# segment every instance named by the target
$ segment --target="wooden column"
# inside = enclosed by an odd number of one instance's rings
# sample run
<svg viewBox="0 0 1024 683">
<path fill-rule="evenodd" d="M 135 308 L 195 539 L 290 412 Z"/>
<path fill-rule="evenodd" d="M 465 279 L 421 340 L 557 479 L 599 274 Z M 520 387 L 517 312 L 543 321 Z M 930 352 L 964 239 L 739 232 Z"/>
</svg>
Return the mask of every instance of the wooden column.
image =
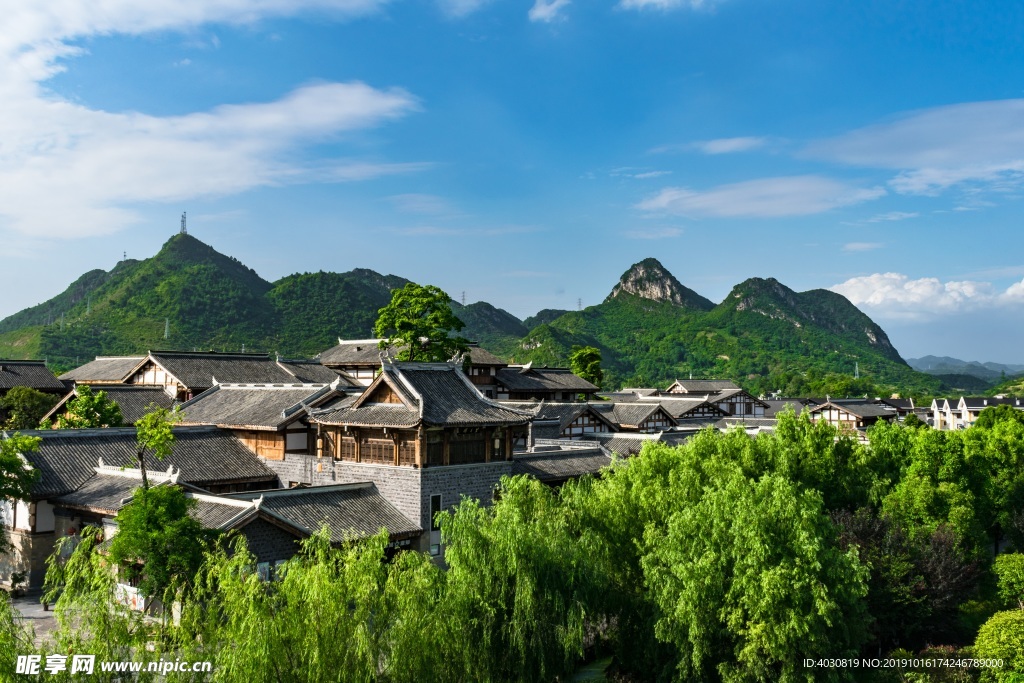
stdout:
<svg viewBox="0 0 1024 683">
<path fill-rule="evenodd" d="M 354 459 L 356 463 L 361 462 L 361 443 L 359 430 L 357 428 L 353 428 L 351 431 L 354 441 Z"/>
<path fill-rule="evenodd" d="M 443 464 L 448 465 L 450 461 L 450 449 L 449 432 L 446 428 L 443 433 Z"/>
<path fill-rule="evenodd" d="M 493 450 L 493 445 L 492 441 L 493 437 L 493 429 L 484 429 L 485 439 L 485 463 L 490 463 L 492 458 Z"/>
<path fill-rule="evenodd" d="M 512 460 L 513 442 L 513 431 L 511 427 L 505 430 L 505 460 Z"/>
<path fill-rule="evenodd" d="M 391 435 L 393 442 L 393 466 L 399 466 L 400 460 L 400 437 L 399 433 L 393 431 Z"/>
<path fill-rule="evenodd" d="M 425 444 L 425 433 L 421 424 L 417 429 L 415 448 L 415 465 L 418 469 L 423 467 L 423 452 Z"/>
</svg>

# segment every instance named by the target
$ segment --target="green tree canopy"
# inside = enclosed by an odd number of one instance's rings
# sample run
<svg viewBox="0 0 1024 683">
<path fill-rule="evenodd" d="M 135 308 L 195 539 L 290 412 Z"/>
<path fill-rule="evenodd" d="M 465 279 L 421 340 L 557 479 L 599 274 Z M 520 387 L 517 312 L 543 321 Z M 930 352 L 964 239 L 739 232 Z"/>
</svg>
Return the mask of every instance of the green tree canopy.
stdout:
<svg viewBox="0 0 1024 683">
<path fill-rule="evenodd" d="M 1018 553 L 999 554 L 995 559 L 994 570 L 997 576 L 999 593 L 1001 599 L 1008 605 L 1017 606 L 1024 611 L 1024 554 Z"/>
<path fill-rule="evenodd" d="M 992 429 L 997 423 L 1005 421 L 1012 421 L 1024 425 L 1024 411 L 1018 409 L 1013 406 L 1005 405 L 989 406 L 981 411 L 977 419 L 972 426 L 984 429 Z"/>
<path fill-rule="evenodd" d="M 151 410 L 135 422 L 137 436 L 136 443 L 136 454 L 141 472 L 143 488 L 149 488 L 145 459 L 145 455 L 148 450 L 160 461 L 170 455 L 174 443 L 173 424 L 181 420 L 181 415 L 177 408 L 173 410 L 155 406 L 150 406 Z"/>
<path fill-rule="evenodd" d="M 582 346 L 574 345 L 569 358 L 571 371 L 588 382 L 600 387 L 603 379 L 603 373 L 601 367 L 602 358 L 600 350 L 592 346 Z"/>
<path fill-rule="evenodd" d="M 162 485 L 146 489 L 138 488 L 130 502 L 119 511 L 117 517 L 118 530 L 111 541 L 110 558 L 129 574 L 139 574 L 139 591 L 150 597 L 164 597 L 166 591 L 190 585 L 201 565 L 213 533 L 188 513 L 197 505 L 194 500 L 187 497 L 180 488 L 170 485 Z"/>
<path fill-rule="evenodd" d="M 39 471 L 29 465 L 24 459 L 23 455 L 37 451 L 42 440 L 38 437 L 32 437 L 15 433 L 5 438 L 0 437 L 0 501 L 28 500 L 32 487 L 39 476 Z M 0 523 L 0 553 L 6 552 L 8 545 L 6 534 L 6 525 Z"/>
<path fill-rule="evenodd" d="M 76 397 L 68 401 L 65 412 L 57 418 L 56 424 L 58 429 L 77 429 L 118 427 L 124 424 L 120 408 L 116 402 L 109 399 L 105 391 L 94 392 L 89 385 L 79 385 L 76 389 Z"/>
<path fill-rule="evenodd" d="M 18 386 L 10 389 L 0 400 L 0 413 L 8 413 L 8 419 L 3 425 L 3 429 L 14 430 L 26 430 L 39 428 L 41 420 L 58 401 L 57 397 L 28 387 Z"/>
<path fill-rule="evenodd" d="M 466 339 L 450 334 L 464 329 L 464 323 L 455 316 L 451 308 L 451 298 L 441 289 L 432 285 L 423 286 L 410 282 L 401 288 L 393 290 L 391 302 L 379 310 L 374 333 L 382 338 L 381 348 L 395 346 L 399 348 L 398 360 L 438 362 L 448 360 L 459 352 L 465 352 L 468 348 Z"/>
</svg>

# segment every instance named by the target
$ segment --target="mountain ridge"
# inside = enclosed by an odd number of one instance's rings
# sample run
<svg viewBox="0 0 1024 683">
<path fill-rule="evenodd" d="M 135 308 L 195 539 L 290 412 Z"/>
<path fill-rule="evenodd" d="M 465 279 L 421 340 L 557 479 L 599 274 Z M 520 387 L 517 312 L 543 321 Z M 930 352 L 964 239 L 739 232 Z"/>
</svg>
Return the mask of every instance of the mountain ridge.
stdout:
<svg viewBox="0 0 1024 683">
<path fill-rule="evenodd" d="M 609 386 L 628 384 L 660 384 L 690 373 L 744 379 L 763 376 L 766 389 L 806 373 L 853 373 L 855 368 L 887 382 L 920 381 L 894 348 L 883 330 L 842 296 L 823 289 L 797 293 L 772 278 L 751 278 L 740 284 L 718 305 L 682 285 L 661 263 L 651 257 L 629 267 L 602 303 L 579 311 L 543 310 L 525 321 L 484 301 L 452 307 L 466 325 L 462 334 L 509 360 L 565 366 L 573 344 L 593 345 L 602 350 Z M 0 320 L 0 356 L 22 357 L 37 353 L 67 367 L 97 355 L 134 354 L 153 348 L 256 350 L 311 356 L 333 345 L 338 337 L 364 338 L 370 335 L 378 310 L 389 302 L 391 290 L 408 282 L 405 278 L 360 268 L 344 273 L 295 273 L 270 283 L 238 261 L 187 235 L 175 235 L 150 259 L 120 262 L 111 271 L 89 270 L 55 298 Z"/>
</svg>

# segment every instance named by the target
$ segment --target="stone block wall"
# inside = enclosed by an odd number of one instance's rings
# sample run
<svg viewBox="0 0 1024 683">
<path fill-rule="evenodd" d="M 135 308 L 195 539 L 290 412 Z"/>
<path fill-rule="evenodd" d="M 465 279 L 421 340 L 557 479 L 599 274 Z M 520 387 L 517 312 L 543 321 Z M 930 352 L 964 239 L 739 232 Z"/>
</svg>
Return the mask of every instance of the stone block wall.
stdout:
<svg viewBox="0 0 1024 683">
<path fill-rule="evenodd" d="M 245 536 L 249 550 L 256 558 L 256 562 L 268 562 L 273 563 L 278 560 L 285 560 L 291 558 L 299 549 L 297 537 L 274 524 L 263 519 L 258 518 L 241 529 L 241 533 Z"/>
</svg>

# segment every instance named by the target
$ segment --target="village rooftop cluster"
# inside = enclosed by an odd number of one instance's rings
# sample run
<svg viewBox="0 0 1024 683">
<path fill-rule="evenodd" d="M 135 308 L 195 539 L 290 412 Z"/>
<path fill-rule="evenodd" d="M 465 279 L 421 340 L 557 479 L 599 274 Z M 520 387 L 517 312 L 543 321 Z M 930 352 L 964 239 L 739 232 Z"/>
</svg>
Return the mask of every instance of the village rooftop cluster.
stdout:
<svg viewBox="0 0 1024 683">
<path fill-rule="evenodd" d="M 390 552 L 412 548 L 444 560 L 444 551 L 436 516 L 468 496 L 488 503 L 495 496 L 502 476 L 523 474 L 554 487 L 583 474 L 597 474 L 616 457 L 635 457 L 647 441 L 681 442 L 704 429 L 743 429 L 751 435 L 774 429 L 779 411 L 801 412 L 860 434 L 877 421 L 901 421 L 912 415 L 940 430 L 970 427 L 985 407 L 1008 404 L 1024 410 L 1018 398 L 937 399 L 928 406 L 916 406 L 911 399 L 756 398 L 729 380 L 681 379 L 664 388 L 627 388 L 609 394 L 566 369 L 509 364 L 474 344 L 464 358 L 445 363 L 398 362 L 378 339 L 342 340 L 313 359 L 290 360 L 252 353 L 153 351 L 144 356 L 101 357 L 56 378 L 42 361 L 0 360 L 0 396 L 18 385 L 63 396 L 47 417 L 57 418 L 84 385 L 103 392 L 120 406 L 125 428 L 24 431 L 42 439 L 39 450 L 24 457 L 41 474 L 28 501 L 3 502 L 2 515 L 14 546 L 0 567 L 0 583 L 24 575 L 31 590 L 43 586 L 46 560 L 61 537 L 78 536 L 86 526 L 101 527 L 107 539 L 116 532 L 116 517 L 142 483 L 135 457 L 135 421 L 154 406 L 180 409 L 172 453 L 149 474 L 152 485 L 181 487 L 196 503 L 192 514 L 208 528 L 243 534 L 263 576 L 298 552 L 298 542 L 326 526 L 334 544 L 388 530 Z M 142 610 L 147 600 L 124 585 L 128 598 Z"/>
</svg>

